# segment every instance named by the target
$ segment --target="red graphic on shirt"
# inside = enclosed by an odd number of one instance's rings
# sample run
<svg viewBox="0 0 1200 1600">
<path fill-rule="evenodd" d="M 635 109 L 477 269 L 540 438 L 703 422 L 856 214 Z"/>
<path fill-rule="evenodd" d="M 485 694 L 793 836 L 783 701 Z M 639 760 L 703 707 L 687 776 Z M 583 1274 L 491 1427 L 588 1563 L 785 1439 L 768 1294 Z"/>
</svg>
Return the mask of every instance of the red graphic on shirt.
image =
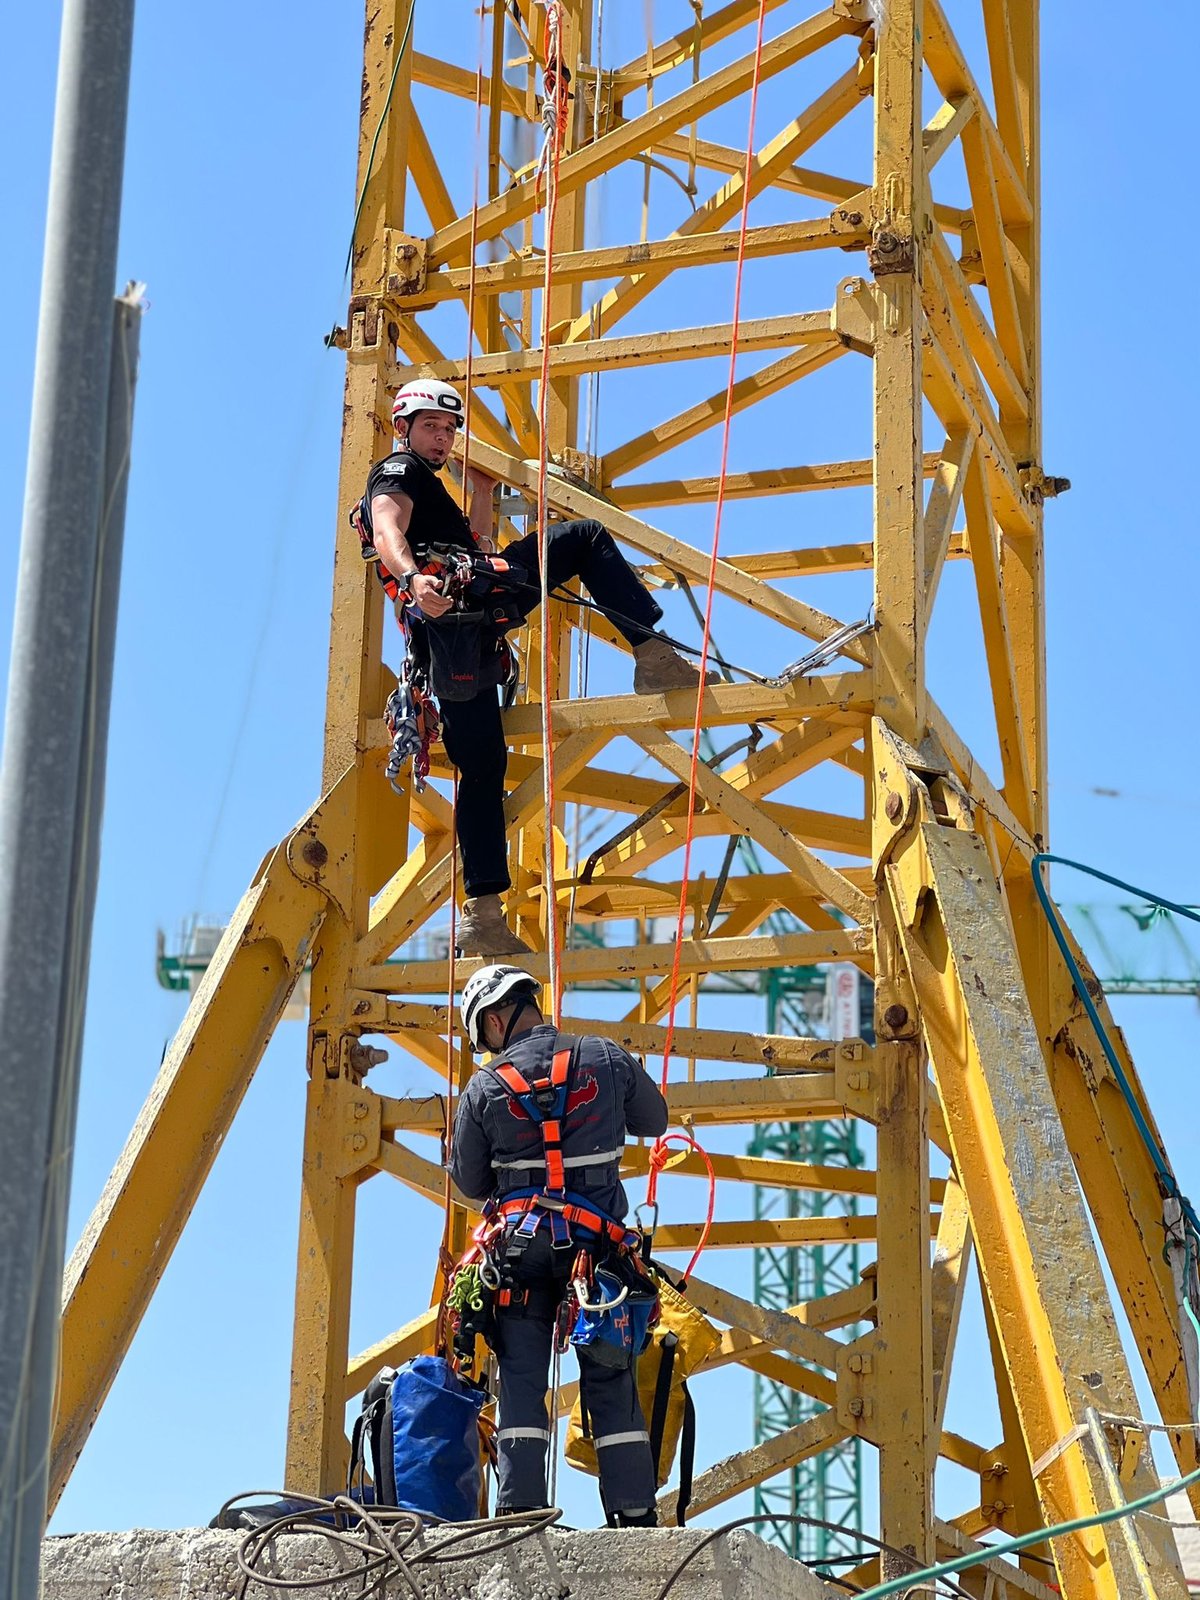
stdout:
<svg viewBox="0 0 1200 1600">
<path fill-rule="evenodd" d="M 598 1097 L 598 1085 L 594 1074 L 585 1071 L 576 1085 L 569 1090 L 565 1108 L 564 1117 L 568 1116 L 574 1111 L 595 1101 Z M 527 1113 L 516 1098 L 510 1094 L 508 1101 L 509 1110 L 517 1119 L 526 1121 L 530 1120 Z"/>
</svg>

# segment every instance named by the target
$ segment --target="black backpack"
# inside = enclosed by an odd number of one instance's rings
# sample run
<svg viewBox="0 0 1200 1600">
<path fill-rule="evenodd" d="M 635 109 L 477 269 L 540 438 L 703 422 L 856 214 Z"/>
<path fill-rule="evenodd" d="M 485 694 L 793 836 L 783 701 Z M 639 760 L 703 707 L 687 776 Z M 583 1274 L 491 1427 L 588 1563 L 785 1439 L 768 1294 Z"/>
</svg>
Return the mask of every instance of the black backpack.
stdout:
<svg viewBox="0 0 1200 1600">
<path fill-rule="evenodd" d="M 383 1367 L 369 1383 L 364 1393 L 362 1410 L 354 1424 L 347 1484 L 347 1493 L 362 1499 L 368 1472 L 374 1487 L 373 1504 L 394 1507 L 396 1499 L 392 1405 L 392 1386 L 397 1373 L 393 1367 Z"/>
</svg>

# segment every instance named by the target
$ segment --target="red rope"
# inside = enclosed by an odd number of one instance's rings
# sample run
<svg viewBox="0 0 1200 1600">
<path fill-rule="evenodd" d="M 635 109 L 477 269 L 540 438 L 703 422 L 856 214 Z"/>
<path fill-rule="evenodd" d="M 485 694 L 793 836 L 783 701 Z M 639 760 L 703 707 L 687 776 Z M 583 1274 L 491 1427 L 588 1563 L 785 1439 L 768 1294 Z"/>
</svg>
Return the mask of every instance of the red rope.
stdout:
<svg viewBox="0 0 1200 1600">
<path fill-rule="evenodd" d="M 737 250 L 729 368 L 726 393 L 719 475 L 718 479 L 691 750 L 683 866 L 671 976 L 667 1027 L 662 1060 L 661 1086 L 665 1095 L 674 1038 L 692 849 L 695 832 L 696 798 L 706 672 L 709 654 L 720 535 L 726 493 L 750 196 L 750 179 L 754 153 L 754 138 L 767 3 L 760 0 L 743 179 L 743 194 Z M 673 1141 L 682 1141 L 703 1157 L 710 1178 L 707 1218 L 685 1275 L 689 1277 L 708 1240 L 715 1209 L 715 1177 L 709 1157 L 691 1134 L 666 1134 L 651 1147 L 648 1204 L 655 1200 L 658 1174 L 668 1158 L 667 1146 Z"/>
<path fill-rule="evenodd" d="M 455 1109 L 456 1052 L 455 1045 L 456 943 L 458 856 L 456 841 L 457 829 L 458 774 L 454 773 L 451 824 L 451 879 L 448 966 L 445 1122 L 443 1146 L 444 1175 L 443 1228 L 438 1254 L 438 1266 L 441 1276 L 441 1292 L 435 1326 L 434 1349 L 440 1355 L 446 1355 L 447 1297 L 456 1263 L 450 1251 L 453 1193 L 450 1167 Z"/>
<path fill-rule="evenodd" d="M 485 25 L 485 9 L 481 4 L 475 103 L 475 136 L 468 295 L 467 302 L 467 351 L 466 355 L 461 504 L 464 514 L 468 509 L 469 461 L 471 430 L 473 361 L 475 337 L 476 269 L 482 135 L 482 114 L 484 71 Z"/>
<path fill-rule="evenodd" d="M 455 1054 L 456 942 L 458 880 L 457 819 L 459 779 L 456 767 L 453 779 L 451 829 L 451 868 L 447 1003 L 446 1110 L 443 1253 L 448 1248 L 452 1206 L 452 1186 L 449 1171 L 449 1160 L 453 1134 L 453 1109 L 456 1068 Z M 481 6 L 476 83 L 475 154 L 469 280 L 467 308 L 467 350 L 466 361 L 461 505 L 465 514 L 467 509 L 472 391 L 477 242 L 485 37 L 484 10 Z"/>
<path fill-rule="evenodd" d="M 542 356 L 538 400 L 539 449 L 537 503 L 541 597 L 541 689 L 544 752 L 545 866 L 548 971 L 551 1017 L 556 1027 L 561 1023 L 561 957 L 554 850 L 555 791 L 552 710 L 553 697 L 547 571 L 549 537 L 547 495 L 548 450 L 547 431 L 550 361 L 550 314 L 553 279 L 554 236 L 558 201 L 558 173 L 566 122 L 568 91 L 563 72 L 561 33 L 561 8 L 557 0 L 552 0 L 547 9 L 544 49 L 545 59 L 544 82 L 552 119 L 548 127 L 549 151 L 544 248 L 545 263 L 541 325 Z"/>
<path fill-rule="evenodd" d="M 673 1043 L 694 831 L 705 677 L 711 639 L 711 624 L 720 536 L 725 500 L 740 325 L 741 304 L 750 196 L 750 179 L 754 149 L 754 135 L 767 4 L 760 0 L 743 183 L 743 198 L 739 229 L 731 334 L 731 343 L 719 475 L 718 479 L 699 672 L 693 728 L 682 878 L 672 967 L 668 1022 L 664 1046 L 661 1082 L 665 1092 Z"/>
<path fill-rule="evenodd" d="M 458 773 L 454 771 L 451 824 L 451 874 L 447 996 L 446 1101 L 444 1151 L 445 1164 L 443 1250 L 449 1245 L 452 1203 L 452 1185 L 449 1166 L 453 1137 L 455 1080 L 456 1076 L 455 1024 L 456 970 L 456 940 L 458 869 L 457 831 Z"/>
</svg>

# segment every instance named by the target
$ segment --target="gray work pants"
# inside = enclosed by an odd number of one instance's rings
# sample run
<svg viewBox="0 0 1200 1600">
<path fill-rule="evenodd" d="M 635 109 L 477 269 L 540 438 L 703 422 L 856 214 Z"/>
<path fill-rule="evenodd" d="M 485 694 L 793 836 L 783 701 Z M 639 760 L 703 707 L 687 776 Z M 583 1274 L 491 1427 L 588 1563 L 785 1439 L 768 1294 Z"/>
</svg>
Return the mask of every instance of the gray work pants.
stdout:
<svg viewBox="0 0 1200 1600">
<path fill-rule="evenodd" d="M 499 1366 L 498 1492 L 497 1511 L 544 1506 L 547 1502 L 547 1457 L 551 1436 L 546 1401 L 556 1308 L 566 1285 L 575 1250 L 552 1251 L 547 1233 L 541 1231 L 524 1252 L 518 1271 L 519 1284 L 531 1292 L 527 1306 L 497 1307 L 494 1346 Z M 588 1414 L 599 1467 L 601 1498 L 606 1514 L 647 1510 L 655 1503 L 655 1482 L 649 1438 L 641 1409 L 633 1367 L 622 1370 L 603 1366 L 579 1351 L 581 1401 Z"/>
</svg>

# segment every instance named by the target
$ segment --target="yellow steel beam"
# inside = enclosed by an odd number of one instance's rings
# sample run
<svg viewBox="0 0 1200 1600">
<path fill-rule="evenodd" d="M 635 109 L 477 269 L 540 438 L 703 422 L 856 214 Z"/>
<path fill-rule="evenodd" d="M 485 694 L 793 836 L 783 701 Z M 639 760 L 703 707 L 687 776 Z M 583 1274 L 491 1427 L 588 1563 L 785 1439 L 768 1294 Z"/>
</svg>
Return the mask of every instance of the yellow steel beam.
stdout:
<svg viewBox="0 0 1200 1600">
<path fill-rule="evenodd" d="M 746 1182 L 760 1186 L 792 1188 L 829 1194 L 858 1194 L 874 1197 L 877 1191 L 877 1174 L 869 1169 L 818 1166 L 800 1162 L 733 1155 L 710 1154 L 708 1158 L 719 1181 Z M 707 1170 L 702 1156 L 680 1151 L 672 1161 L 670 1171 L 702 1178 Z M 642 1146 L 629 1146 L 622 1160 L 622 1170 L 631 1174 L 645 1174 L 649 1168 L 649 1150 Z M 932 1202 L 939 1205 L 949 1186 L 947 1180 L 931 1179 L 925 1198 L 925 1209 Z M 676 1029 L 676 1048 L 682 1056 L 685 1048 Z M 700 1053 L 698 1040 L 696 1054 Z"/>
<path fill-rule="evenodd" d="M 730 473 L 726 476 L 724 492 L 726 499 L 742 499 L 826 489 L 869 485 L 873 479 L 873 463 L 868 459 Z M 713 476 L 660 482 L 648 482 L 610 488 L 608 494 L 614 504 L 623 508 L 646 509 L 716 499 L 719 479 Z M 937 468 L 940 457 L 930 452 L 923 462 L 924 475 L 931 475 Z"/>
<path fill-rule="evenodd" d="M 868 570 L 873 566 L 874 548 L 872 541 L 831 544 L 742 555 L 732 554 L 728 556 L 729 564 L 739 570 L 764 580 L 817 576 L 821 574 Z M 960 559 L 967 554 L 964 530 L 951 532 L 946 553 L 946 559 Z M 670 576 L 663 569 L 653 568 L 655 576 Z M 863 481 L 870 482 L 869 473 Z"/>
<path fill-rule="evenodd" d="M 752 198 L 763 191 L 802 154 L 839 123 L 870 89 L 870 79 L 854 65 L 836 82 L 756 153 L 747 169 L 745 161 L 719 191 L 696 208 L 672 237 L 685 238 L 718 231 L 742 210 L 747 194 Z M 604 293 L 589 311 L 572 325 L 567 334 L 568 341 L 580 340 L 600 326 L 608 330 L 665 280 L 665 272 L 652 270 L 629 276 Z"/>
<path fill-rule="evenodd" d="M 702 1056 L 707 1060 L 762 1066 L 776 1072 L 831 1071 L 838 1057 L 869 1067 L 870 1047 L 855 1039 L 836 1044 L 831 1041 L 704 1028 L 675 1027 L 675 1048 L 681 1056 Z M 438 1035 L 446 1030 L 446 1006 L 388 999 L 380 1016 L 372 1003 L 376 997 L 363 995 L 362 1004 L 371 1007 L 370 1021 L 401 1037 L 414 1029 Z M 587 1032 L 608 1038 L 640 1056 L 662 1055 L 666 1029 L 655 1024 L 587 1018 Z M 845 1175 L 851 1180 L 864 1176 L 858 1171 Z"/>
<path fill-rule="evenodd" d="M 963 534 L 954 535 L 953 526 L 965 485 L 965 475 L 975 443 L 969 434 L 961 433 L 947 438 L 928 500 L 923 521 L 923 590 L 927 624 L 932 611 L 943 567 L 956 537 L 965 543 Z"/>
<path fill-rule="evenodd" d="M 668 332 L 597 339 L 552 345 L 549 352 L 549 369 L 554 377 L 718 356 L 728 351 L 733 325 L 720 324 L 710 327 L 673 329 Z M 739 348 L 748 353 L 806 343 L 827 344 L 836 342 L 828 311 L 746 320 L 739 327 Z M 472 358 L 472 382 L 489 388 L 529 381 L 541 373 L 544 351 L 535 347 Z M 462 384 L 466 373 L 466 359 L 421 362 L 422 375 Z M 411 375 L 399 368 L 391 375 L 397 384 Z"/>
<path fill-rule="evenodd" d="M 820 1071 L 794 1076 L 770 1076 L 758 1078 L 711 1079 L 692 1083 L 669 1083 L 667 1098 L 674 1122 L 688 1120 L 699 1125 L 745 1124 L 766 1121 L 819 1120 L 849 1115 L 868 1116 L 873 1112 L 873 1101 L 867 1092 L 849 1086 L 849 1079 L 860 1075 L 851 1061 L 847 1073 Z M 445 1107 L 442 1095 L 380 1097 L 382 1133 L 415 1132 L 440 1136 L 445 1127 Z"/>
<path fill-rule="evenodd" d="M 418 52 L 413 52 L 411 70 L 413 82 L 474 102 L 477 92 L 476 73 L 447 61 Z M 501 78 L 495 79 L 485 76 L 483 83 L 483 96 L 486 103 L 498 92 L 503 112 L 523 119 L 530 113 L 521 94 Z M 418 119 L 410 118 L 410 125 Z"/>
<path fill-rule="evenodd" d="M 1032 1460 L 1052 1450 L 1074 1427 L 1089 1404 L 1111 1410 L 1134 1405 L 1132 1385 L 1062 1131 L 999 894 L 980 839 L 931 821 L 912 834 L 888 882 L 936 1073 L 955 1162 L 966 1193 L 984 1282 L 1010 1371 L 1026 1449 Z M 1064 1594 L 1114 1597 L 1129 1593 L 1134 1579 L 1124 1541 L 1096 1528 L 1055 1541 L 1055 1559 Z M 1107 1498 L 1098 1466 L 1077 1444 L 1048 1463 L 1036 1483 L 1046 1521 L 1093 1516 Z M 1179 1593 L 1178 1565 L 1162 1550 L 1155 1558 L 1155 1580 L 1163 1594 Z M 1134 1474 L 1131 1490 L 1142 1493 L 1154 1473 L 1147 1456 Z M 1022 1157 L 1008 1164 L 1002 1154 L 1019 1136 Z"/>
<path fill-rule="evenodd" d="M 656 77 L 692 60 L 694 50 L 701 51 L 721 42 L 756 20 L 760 11 L 760 0 L 728 0 L 727 4 L 706 15 L 698 15 L 696 23 L 615 69 L 612 75 L 616 84 L 632 86 L 643 83 L 648 77 Z M 787 0 L 766 0 L 765 15 L 777 10 Z"/>
<path fill-rule="evenodd" d="M 273 851 L 230 920 L 180 1030 L 167 1053 L 133 1131 L 67 1265 L 65 1276 L 60 1390 L 50 1469 L 50 1504 L 56 1504 L 196 1200 L 270 1036 L 303 969 L 329 900 L 298 855 L 301 877 L 289 857 L 289 846 L 321 843 L 319 807 L 296 835 Z"/>
<path fill-rule="evenodd" d="M 726 408 L 726 386 L 605 454 L 604 468 L 606 484 L 697 436 L 722 422 Z M 795 352 L 736 382 L 733 388 L 731 412 L 735 414 L 827 366 L 845 353 L 845 346 L 831 342 L 826 345 Z"/>
<path fill-rule="evenodd" d="M 832 8 L 792 27 L 765 45 L 756 67 L 755 52 L 744 55 L 712 75 L 562 158 L 558 179 L 559 194 L 564 197 L 632 155 L 642 152 L 654 139 L 674 132 L 698 115 L 716 109 L 749 89 L 757 71 L 760 81 L 767 81 L 851 29 L 852 23 Z M 480 207 L 476 216 L 467 215 L 434 234 L 429 242 L 429 266 L 455 263 L 464 258 L 474 236 L 481 245 L 531 214 L 539 204 L 539 190 L 529 178 L 502 196 Z"/>
<path fill-rule="evenodd" d="M 698 1476 L 693 1483 L 689 1514 L 695 1515 L 719 1505 L 781 1471 L 794 1466 L 845 1438 L 847 1433 L 832 1411 L 825 1411 L 749 1449 L 735 1453 Z M 669 1525 L 676 1521 L 677 1493 L 665 1490 L 658 1500 L 660 1520 Z"/>
<path fill-rule="evenodd" d="M 960 267 L 941 234 L 936 231 L 931 237 L 925 263 L 928 288 L 939 292 L 955 318 L 962 336 L 995 398 L 1002 421 L 1029 416 L 1030 398 L 1012 368 Z"/>
<path fill-rule="evenodd" d="M 1076 1168 L 1162 1418 L 1181 1419 L 1196 1407 L 1185 1361 L 1180 1360 L 1180 1314 L 1170 1261 L 1165 1258 L 1162 1188 L 1159 1176 L 1118 1084 L 1105 1059 L 1067 969 L 1056 950 L 1049 954 L 1046 1002 L 1038 1020 L 1051 1083 Z M 1072 948 L 1137 1098 L 1141 1114 L 1162 1149 L 1166 1148 L 1125 1042 L 1088 963 L 1072 935 Z M 1029 892 L 1028 903 L 1014 919 L 1023 971 L 1038 970 L 1040 915 Z M 1200 1444 L 1194 1431 L 1179 1431 L 1168 1435 L 1182 1474 L 1200 1467 Z M 1200 1508 L 1200 1489 L 1192 1488 L 1193 1505 Z M 1169 1248 L 1177 1258 L 1182 1250 L 1176 1239 Z"/>
<path fill-rule="evenodd" d="M 681 954 L 682 971 L 756 971 L 766 965 L 840 961 L 866 952 L 868 939 L 859 930 L 690 941 Z M 675 953 L 661 944 L 570 950 L 561 958 L 565 981 L 581 982 L 594 979 L 671 974 Z M 450 974 L 446 961 L 418 960 L 357 968 L 353 979 L 355 988 L 389 994 L 444 994 Z M 527 957 L 524 966 L 540 981 L 546 978 L 547 958 L 542 952 Z M 480 958 L 462 958 L 457 964 L 458 979 L 465 984 Z"/>
<path fill-rule="evenodd" d="M 557 283 L 583 283 L 626 274 L 633 269 L 657 267 L 672 271 L 684 267 L 721 265 L 737 260 L 738 236 L 733 231 L 673 236 L 662 239 L 556 254 L 553 273 Z M 418 286 L 398 293 L 396 303 L 409 313 L 447 300 L 466 299 L 473 285 L 477 296 L 486 297 L 541 289 L 545 276 L 545 258 L 539 253 L 523 253 L 498 262 L 477 264 L 476 268 L 450 268 L 427 273 Z M 870 231 L 863 223 L 852 224 L 836 211 L 827 218 L 761 226 L 746 230 L 745 259 L 771 258 L 823 248 L 843 249 L 866 242 Z"/>
<path fill-rule="evenodd" d="M 347 1401 L 363 1391 L 374 1376 L 383 1366 L 399 1366 L 416 1355 L 432 1350 L 438 1313 L 436 1307 L 420 1313 L 396 1332 L 371 1346 L 349 1362 L 345 1382 L 344 1396 Z"/>
<path fill-rule="evenodd" d="M 975 105 L 969 94 L 944 102 L 924 129 L 922 137 L 925 169 L 928 173 L 951 147 L 975 112 Z"/>
<path fill-rule="evenodd" d="M 1026 762 L 1026 747 L 1000 574 L 999 531 L 993 518 L 990 495 L 977 457 L 967 468 L 965 491 L 966 514 L 972 566 L 978 594 L 985 649 L 1000 746 L 1005 796 L 1022 826 L 1032 832 L 1033 814 L 1030 774 Z"/>
<path fill-rule="evenodd" d="M 718 774 L 700 762 L 695 771 L 696 790 L 711 806 L 723 812 L 733 827 L 755 839 L 809 886 L 861 925 L 870 919 L 870 901 L 839 874 Z M 669 771 L 686 781 L 691 771 L 690 756 L 662 730 L 639 728 L 631 730 L 633 738 Z"/>
<path fill-rule="evenodd" d="M 775 187 L 839 206 L 848 224 L 859 228 L 870 207 L 870 186 L 860 181 L 803 167 L 797 165 L 783 170 L 773 179 Z M 702 139 L 695 141 L 695 157 L 697 165 L 726 173 L 735 173 L 743 170 L 745 158 L 743 151 Z M 948 233 L 961 233 L 971 225 L 971 211 L 939 203 L 933 207 L 934 219 Z M 684 136 L 675 135 L 656 141 L 652 153 L 680 160 L 688 160 L 690 144 Z"/>
<path fill-rule="evenodd" d="M 969 95 L 976 107 L 976 114 L 969 125 L 982 131 L 991 158 L 995 164 L 998 189 L 1004 205 L 1003 216 L 1006 223 L 1029 223 L 1033 214 L 1033 204 L 1024 173 L 1015 166 L 994 123 L 957 39 L 939 0 L 923 0 L 922 11 L 924 56 L 937 85 L 947 100 Z"/>
</svg>

